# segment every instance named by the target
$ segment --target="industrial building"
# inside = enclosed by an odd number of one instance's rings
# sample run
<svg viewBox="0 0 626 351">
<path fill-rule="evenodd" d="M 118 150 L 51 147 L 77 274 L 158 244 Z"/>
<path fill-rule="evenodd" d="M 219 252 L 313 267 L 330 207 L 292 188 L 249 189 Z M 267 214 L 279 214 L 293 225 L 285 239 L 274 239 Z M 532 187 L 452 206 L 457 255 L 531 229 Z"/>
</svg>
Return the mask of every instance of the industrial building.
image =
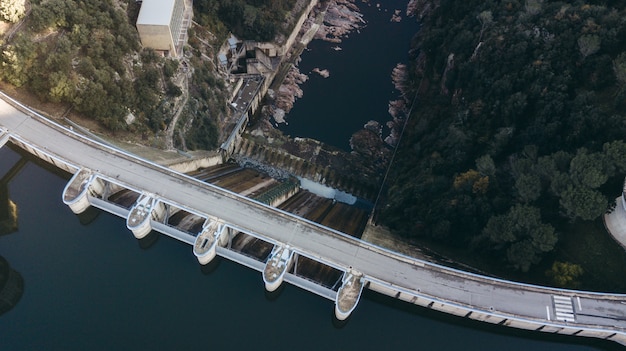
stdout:
<svg viewBox="0 0 626 351">
<path fill-rule="evenodd" d="M 186 40 L 187 28 L 189 24 L 191 15 L 191 6 L 187 5 L 185 0 L 143 0 L 136 24 L 142 45 L 149 48 L 169 54 L 171 56 L 179 56 L 182 52 L 182 47 Z"/>
</svg>

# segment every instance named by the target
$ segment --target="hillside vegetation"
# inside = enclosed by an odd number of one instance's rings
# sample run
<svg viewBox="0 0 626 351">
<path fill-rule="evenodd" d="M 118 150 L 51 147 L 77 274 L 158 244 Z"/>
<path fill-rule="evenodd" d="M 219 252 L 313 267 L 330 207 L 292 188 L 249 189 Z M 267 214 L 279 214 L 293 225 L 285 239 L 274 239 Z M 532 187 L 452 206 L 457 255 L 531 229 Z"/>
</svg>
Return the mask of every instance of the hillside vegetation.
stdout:
<svg viewBox="0 0 626 351">
<path fill-rule="evenodd" d="M 282 0 L 195 0 L 194 5 L 197 14 L 195 20 L 202 25 L 210 27 L 212 31 L 224 35 L 228 30 L 240 38 L 264 42 L 273 41 L 278 33 L 288 37 L 290 29 L 285 24 L 292 24 L 287 18 L 295 3 L 299 3 L 302 1 Z"/>
<path fill-rule="evenodd" d="M 154 129 L 158 129 L 163 118 L 158 113 L 160 71 L 157 67 L 157 57 L 151 52 L 141 50 L 136 30 L 123 10 L 114 6 L 112 1 L 89 2 L 65 0 L 32 1 L 32 11 L 21 30 L 4 46 L 0 60 L 1 70 L 0 78 L 18 87 L 26 87 L 44 101 L 67 103 L 73 106 L 75 110 L 93 118 L 112 130 L 125 128 L 124 117 L 130 112 L 134 112 Z M 141 57 L 131 57 L 141 51 Z"/>
<path fill-rule="evenodd" d="M 301 12 L 304 1 L 266 0 L 194 0 L 194 25 L 189 34 L 189 44 L 182 59 L 164 58 L 149 49 L 142 49 L 135 24 L 140 4 L 133 0 L 82 1 L 78 0 L 31 0 L 29 14 L 24 0 L 0 0 L 0 80 L 35 94 L 41 101 L 62 104 L 85 117 L 96 121 L 111 133 L 125 132 L 138 136 L 156 146 L 171 147 L 163 137 L 167 129 L 173 137 L 173 146 L 180 149 L 214 149 L 222 136 L 221 126 L 227 124 L 230 113 L 226 101 L 228 94 L 223 78 L 218 75 L 215 63 L 216 51 L 231 31 L 242 39 L 266 41 L 285 36 L 293 27 L 296 16 Z"/>
<path fill-rule="evenodd" d="M 85 117 L 94 120 L 111 132 L 124 131 L 143 136 L 157 135 L 166 129 L 177 109 L 177 99 L 186 87 L 181 79 L 183 71 L 179 60 L 162 57 L 150 49 L 142 48 L 134 25 L 139 11 L 139 4 L 131 0 L 80 1 L 76 0 L 32 0 L 30 14 L 24 18 L 17 31 L 3 37 L 0 59 L 0 79 L 35 94 L 42 101 L 63 104 Z M 207 63 L 199 58 L 201 51 L 191 50 L 197 55 L 184 58 L 197 66 L 190 81 L 194 85 L 186 108 L 182 114 L 182 121 L 187 123 L 178 135 L 186 134 L 184 138 L 178 138 L 177 147 L 194 149 L 199 148 L 213 149 L 217 144 L 218 134 L 216 126 L 221 115 L 227 113 L 223 82 L 218 83 L 215 71 L 205 67 Z"/>
<path fill-rule="evenodd" d="M 514 0 L 498 1 L 471 0 L 463 1 L 442 0 L 434 2 L 436 8 L 424 18 L 422 28 L 415 44 L 419 52 L 412 66 L 414 86 L 419 95 L 406 129 L 390 177 L 386 203 L 379 220 L 406 238 L 427 240 L 458 248 L 510 270 L 525 272 L 554 252 L 572 224 L 598 220 L 619 195 L 626 172 L 626 59 L 626 2 Z M 563 265 L 572 268 L 567 274 L 581 275 L 573 263 L 559 262 L 560 266 L 552 266 L 552 277 L 563 272 Z"/>
</svg>

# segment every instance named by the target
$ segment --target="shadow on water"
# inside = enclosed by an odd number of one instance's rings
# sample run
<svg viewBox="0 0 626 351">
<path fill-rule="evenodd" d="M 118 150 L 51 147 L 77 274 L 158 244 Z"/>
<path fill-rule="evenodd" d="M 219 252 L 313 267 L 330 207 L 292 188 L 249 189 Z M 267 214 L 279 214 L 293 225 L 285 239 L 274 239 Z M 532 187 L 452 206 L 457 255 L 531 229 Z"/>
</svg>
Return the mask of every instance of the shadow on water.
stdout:
<svg viewBox="0 0 626 351">
<path fill-rule="evenodd" d="M 348 316 L 349 317 L 344 320 L 341 320 L 337 319 L 335 314 L 334 309 L 333 309 L 331 313 L 332 324 L 334 328 L 339 329 L 343 329 L 348 323 L 351 319 L 352 315 Z"/>
<path fill-rule="evenodd" d="M 40 167 L 44 169 L 48 172 L 68 181 L 69 181 L 72 176 L 72 174 L 60 169 L 53 165 L 39 158 L 16 146 L 10 143 L 9 143 L 3 147 L 8 147 L 8 148 L 22 157 L 27 161 L 35 164 Z"/>
<path fill-rule="evenodd" d="M 557 334 L 526 330 L 492 324 L 452 315 L 402 301 L 370 290 L 364 289 L 362 298 L 381 305 L 400 311 L 426 318 L 438 321 L 445 324 L 469 328 L 492 334 L 496 334 L 534 340 L 544 342 L 559 343 L 577 345 L 583 345 L 607 351 L 613 351 L 624 350 L 624 346 L 612 341 L 593 338 Z M 356 309 L 353 313 L 358 313 L 358 305 Z M 350 320 L 351 316 L 346 320 Z"/>
<path fill-rule="evenodd" d="M 264 288 L 264 295 L 267 301 L 274 301 L 278 299 L 283 292 L 285 288 L 285 283 L 283 282 L 277 289 L 271 292 Z"/>
<path fill-rule="evenodd" d="M 204 275 L 209 275 L 216 271 L 217 269 L 220 265 L 222 261 L 222 258 L 218 256 L 214 257 L 209 263 L 205 265 L 199 264 L 201 273 Z"/>
<path fill-rule="evenodd" d="M 20 300 L 24 291 L 24 281 L 21 274 L 13 269 L 11 267 L 7 260 L 2 256 L 0 256 L 0 315 L 1 315 L 11 310 Z"/>
<path fill-rule="evenodd" d="M 141 249 L 146 250 L 153 246 L 158 240 L 160 236 L 160 234 L 159 233 L 155 231 L 151 231 L 149 234 L 142 238 L 137 240 L 138 244 Z"/>
<path fill-rule="evenodd" d="M 84 226 L 86 226 L 90 224 L 99 216 L 102 211 L 98 209 L 91 206 L 81 213 L 76 215 L 78 218 L 80 224 Z"/>
</svg>

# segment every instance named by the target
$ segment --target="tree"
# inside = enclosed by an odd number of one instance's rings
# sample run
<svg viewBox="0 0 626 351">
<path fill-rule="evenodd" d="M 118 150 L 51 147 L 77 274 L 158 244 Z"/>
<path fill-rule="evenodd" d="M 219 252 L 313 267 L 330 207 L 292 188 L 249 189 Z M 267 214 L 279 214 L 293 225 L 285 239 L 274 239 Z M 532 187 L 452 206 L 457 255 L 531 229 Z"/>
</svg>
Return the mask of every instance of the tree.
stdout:
<svg viewBox="0 0 626 351">
<path fill-rule="evenodd" d="M 578 279 L 584 272 L 581 266 L 579 265 L 566 262 L 555 261 L 550 269 L 545 272 L 546 276 L 558 287 L 567 288 L 577 288 L 581 285 Z"/>
<path fill-rule="evenodd" d="M 491 156 L 489 155 L 484 155 L 474 161 L 476 162 L 476 167 L 478 171 L 481 175 L 487 176 L 493 178 L 495 177 L 496 167 L 494 162 Z"/>
<path fill-rule="evenodd" d="M 624 175 L 626 172 L 626 143 L 620 140 L 619 140 L 603 144 L 603 154 L 604 158 L 605 166 L 610 177 L 617 174 Z"/>
<path fill-rule="evenodd" d="M 526 0 L 525 7 L 526 12 L 531 15 L 535 15 L 541 12 L 542 4 L 543 4 L 543 0 Z"/>
<path fill-rule="evenodd" d="M 596 189 L 603 185 L 608 179 L 607 173 L 604 169 L 604 163 L 601 156 L 596 154 L 589 154 L 586 149 L 579 149 L 575 157 L 571 160 L 570 167 L 570 174 L 573 181 L 576 186 L 584 186 L 592 189 Z"/>
<path fill-rule="evenodd" d="M 0 17 L 6 21 L 15 23 L 24 15 L 26 10 L 25 7 L 25 0 L 0 0 Z"/>
<path fill-rule="evenodd" d="M 492 250 L 499 252 L 504 251 L 507 261 L 516 269 L 526 272 L 532 264 L 536 264 L 540 261 L 543 254 L 552 250 L 558 239 L 553 227 L 542 222 L 540 213 L 538 208 L 526 205 L 518 205 L 512 207 L 508 213 L 491 217 L 482 232 L 482 237 L 488 240 L 492 246 Z"/>
<path fill-rule="evenodd" d="M 604 195 L 597 191 L 584 186 L 580 186 L 576 187 L 571 185 L 561 195 L 559 203 L 562 208 L 565 212 L 566 216 L 572 219 L 579 218 L 586 220 L 593 220 L 599 217 L 606 211 L 608 204 L 608 200 Z"/>
<path fill-rule="evenodd" d="M 449 245 L 472 243 L 472 250 L 489 252 L 519 270 L 525 270 L 553 248 L 559 229 L 568 225 L 567 220 L 589 220 L 603 214 L 610 197 L 619 190 L 626 173 L 626 124 L 624 120 L 626 104 L 626 6 L 623 1 L 616 3 L 527 0 L 501 2 L 469 0 L 462 2 L 443 1 L 425 17 L 415 42 L 420 49 L 419 64 L 410 67 L 421 102 L 414 106 L 391 169 L 389 182 L 396 185 L 387 197 L 394 204 L 384 209 L 393 229 L 411 235 L 442 233 Z M 440 86 L 450 52 L 455 54 L 455 65 L 446 71 L 445 88 L 455 94 L 444 94 Z M 452 179 L 450 187 L 434 189 L 432 179 Z M 518 214 L 528 212 L 531 203 L 535 208 L 538 219 L 524 219 Z M 474 55 L 482 31 L 480 55 Z M 549 219 L 554 227 L 544 228 L 541 222 Z"/>
<path fill-rule="evenodd" d="M 613 62 L 613 68 L 616 78 L 616 79 L 619 83 L 619 84 L 623 86 L 626 85 L 626 52 L 622 52 Z"/>
<path fill-rule="evenodd" d="M 525 240 L 513 243 L 506 251 L 506 257 L 508 261 L 514 268 L 522 271 L 527 272 L 532 264 L 535 264 L 539 262 L 539 256 L 537 256 L 529 240 Z"/>
<path fill-rule="evenodd" d="M 580 52 L 584 59 L 589 56 L 599 51 L 600 47 L 601 40 L 598 35 L 586 35 L 588 34 L 580 36 L 577 42 Z"/>
<path fill-rule="evenodd" d="M 72 79 L 65 74 L 61 74 L 57 72 L 53 72 L 50 77 L 51 87 L 49 93 L 49 97 L 53 102 L 68 101 L 72 101 L 74 96 L 75 88 L 76 84 L 70 80 Z"/>
<path fill-rule="evenodd" d="M 35 60 L 37 56 L 37 49 L 34 43 L 25 36 L 18 33 L 18 37 L 14 40 L 13 44 L 5 46 L 4 49 L 0 54 L 0 77 L 10 83 L 16 86 L 22 86 L 27 83 L 32 69 L 35 65 Z"/>
<path fill-rule="evenodd" d="M 538 176 L 532 172 L 528 174 L 523 174 L 518 177 L 515 183 L 515 187 L 517 191 L 520 200 L 525 203 L 531 202 L 539 198 L 541 194 L 542 189 L 540 180 Z"/>
</svg>

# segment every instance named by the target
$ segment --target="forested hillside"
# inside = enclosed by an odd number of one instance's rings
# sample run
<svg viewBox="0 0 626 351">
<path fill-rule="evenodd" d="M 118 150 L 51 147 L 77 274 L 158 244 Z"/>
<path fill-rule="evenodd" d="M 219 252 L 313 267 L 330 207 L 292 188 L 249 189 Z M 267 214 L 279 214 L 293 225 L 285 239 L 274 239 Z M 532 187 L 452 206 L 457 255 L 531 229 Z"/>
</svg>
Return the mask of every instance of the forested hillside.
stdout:
<svg viewBox="0 0 626 351">
<path fill-rule="evenodd" d="M 157 84 L 160 74 L 155 64 L 157 60 L 153 53 L 145 50 L 142 54 L 147 66 L 141 66 L 138 57 L 134 61 L 129 55 L 141 50 L 136 31 L 125 12 L 115 7 L 112 1 L 89 2 L 62 0 L 32 1 L 32 11 L 21 30 L 4 45 L 0 61 L 0 79 L 19 87 L 24 86 L 45 101 L 69 103 L 79 112 L 91 116 L 112 130 L 124 128 L 123 118 L 131 111 L 136 113 L 155 129 L 159 128 L 162 117 L 158 116 L 159 88 Z"/>
<path fill-rule="evenodd" d="M 412 68 L 415 89 L 419 94 L 392 169 L 386 201 L 379 220 L 406 237 L 433 240 L 451 246 L 467 248 L 478 256 L 494 258 L 515 270 L 526 271 L 557 246 L 567 224 L 598 220 L 620 193 L 626 169 L 626 2 L 514 0 L 472 0 L 462 1 L 443 0 L 431 2 L 438 6 L 426 17 L 415 44 L 419 53 Z"/>
<path fill-rule="evenodd" d="M 184 65 L 180 64 L 181 59 L 163 58 L 151 50 L 142 48 L 135 25 L 141 3 L 131 0 L 112 0 L 90 1 L 68 0 L 0 0 L 0 80 L 35 94 L 40 101 L 62 104 L 86 118 L 94 120 L 111 132 L 129 132 L 152 145 L 164 145 L 163 135 L 179 109 L 182 111 L 175 128 L 174 146 L 181 149 L 212 149 L 217 146 L 220 133 L 220 123 L 224 123 L 229 113 L 226 102 L 228 93 L 222 78 L 218 76 L 214 62 L 216 51 L 231 31 L 244 40 L 272 41 L 276 37 L 284 37 L 291 29 L 305 1 L 265 0 L 194 0 L 194 19 L 196 23 L 189 33 L 189 45 L 185 50 Z M 176 98 L 188 92 L 188 99 Z"/>
<path fill-rule="evenodd" d="M 140 4 L 132 0 L 79 1 L 75 0 L 32 0 L 30 13 L 18 23 L 1 37 L 0 60 L 0 80 L 33 93 L 42 101 L 62 104 L 85 117 L 94 120 L 111 132 L 126 131 L 144 139 L 162 133 L 171 121 L 177 109 L 175 98 L 181 95 L 185 86 L 181 78 L 188 70 L 181 67 L 180 60 L 161 57 L 150 49 L 142 48 L 135 25 Z M 176 133 L 177 147 L 194 149 L 198 148 L 211 149 L 217 145 L 218 132 L 216 126 L 221 114 L 227 113 L 224 85 L 216 76 L 216 72 L 206 68 L 207 62 L 199 57 L 207 50 L 195 49 L 190 51 L 195 55 L 185 57 L 198 68 L 192 71 L 190 95 L 187 106 L 181 115 L 185 130 Z"/>
<path fill-rule="evenodd" d="M 196 10 L 196 21 L 202 25 L 209 26 L 216 32 L 222 32 L 231 31 L 237 36 L 246 40 L 267 41 L 273 41 L 276 35 L 280 33 L 287 36 L 290 29 L 282 26 L 288 22 L 286 18 L 290 10 L 294 7 L 294 3 L 302 1 L 280 0 L 194 0 L 194 7 Z"/>
</svg>

